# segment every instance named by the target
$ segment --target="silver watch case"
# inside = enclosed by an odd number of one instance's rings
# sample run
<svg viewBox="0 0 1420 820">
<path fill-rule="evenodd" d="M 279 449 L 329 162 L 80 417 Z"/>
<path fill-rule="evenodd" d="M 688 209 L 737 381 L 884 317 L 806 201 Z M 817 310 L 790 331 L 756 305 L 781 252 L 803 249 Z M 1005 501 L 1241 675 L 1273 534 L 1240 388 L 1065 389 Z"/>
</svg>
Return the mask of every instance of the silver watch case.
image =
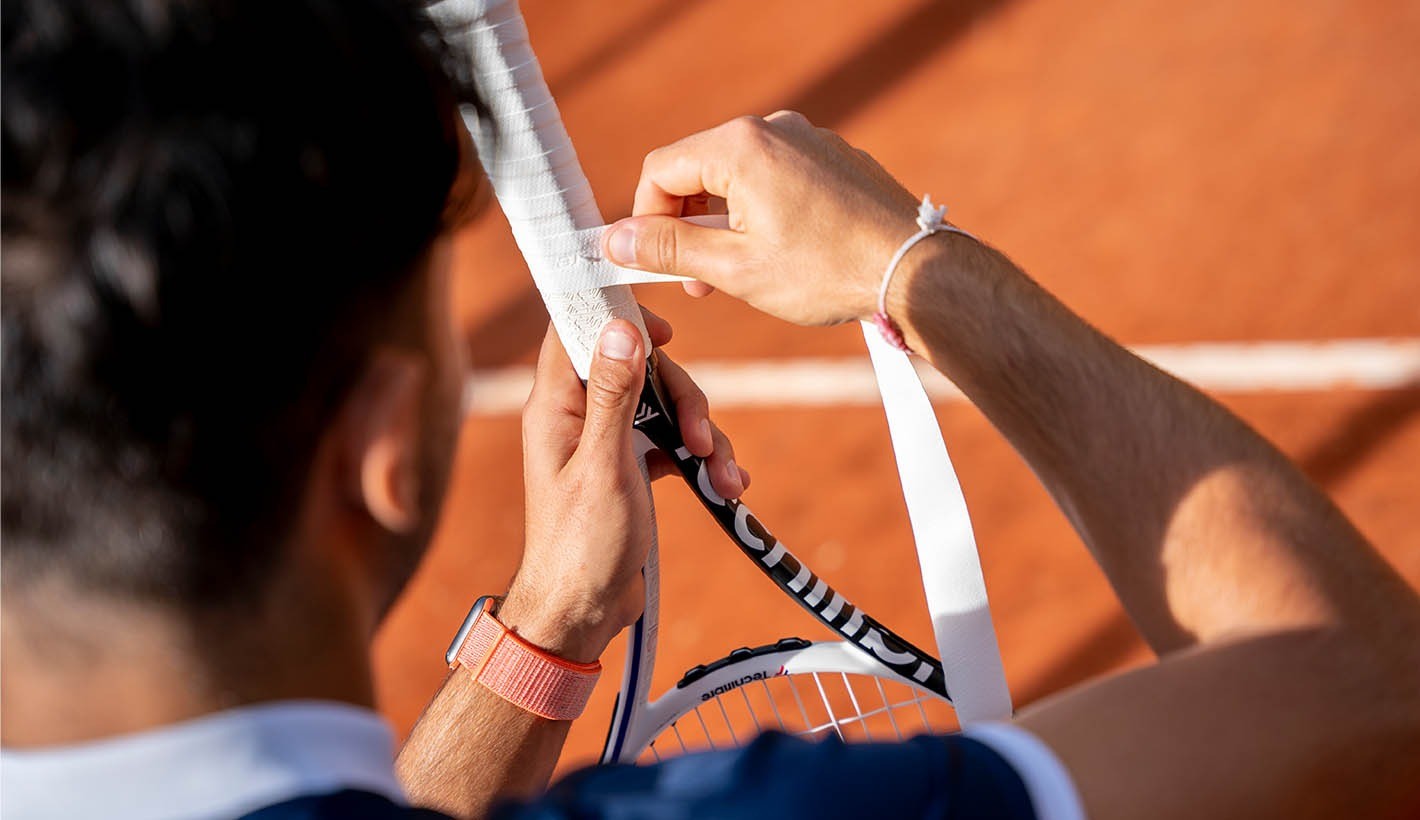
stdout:
<svg viewBox="0 0 1420 820">
<path fill-rule="evenodd" d="M 446 664 L 453 668 L 459 650 L 469 634 L 479 616 L 486 610 L 491 614 L 496 615 L 498 608 L 502 601 L 502 596 L 486 595 L 478 598 L 474 603 L 449 646 L 445 656 Z"/>
</svg>

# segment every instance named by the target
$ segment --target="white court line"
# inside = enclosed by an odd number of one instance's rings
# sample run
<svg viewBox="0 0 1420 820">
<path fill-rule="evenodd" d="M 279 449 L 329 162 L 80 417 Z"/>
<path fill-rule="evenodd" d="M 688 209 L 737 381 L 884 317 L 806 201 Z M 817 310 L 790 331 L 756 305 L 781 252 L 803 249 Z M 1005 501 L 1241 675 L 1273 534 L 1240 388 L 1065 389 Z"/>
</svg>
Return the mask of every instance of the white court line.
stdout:
<svg viewBox="0 0 1420 820">
<path fill-rule="evenodd" d="M 1393 389 L 1420 384 L 1420 338 L 1281 342 L 1219 343 L 1141 346 L 1133 348 L 1138 355 L 1202 389 L 1217 393 L 1245 393 L 1275 391 L 1323 391 L 1336 388 Z M 716 408 L 866 406 L 880 403 L 873 373 L 866 354 L 861 357 L 736 361 L 704 361 L 684 363 Z M 532 384 L 532 367 L 521 366 L 473 372 L 465 386 L 465 406 L 469 413 L 480 415 L 519 413 Z M 918 360 L 918 371 L 932 399 L 946 402 L 963 400 L 963 396 L 949 381 Z"/>
</svg>

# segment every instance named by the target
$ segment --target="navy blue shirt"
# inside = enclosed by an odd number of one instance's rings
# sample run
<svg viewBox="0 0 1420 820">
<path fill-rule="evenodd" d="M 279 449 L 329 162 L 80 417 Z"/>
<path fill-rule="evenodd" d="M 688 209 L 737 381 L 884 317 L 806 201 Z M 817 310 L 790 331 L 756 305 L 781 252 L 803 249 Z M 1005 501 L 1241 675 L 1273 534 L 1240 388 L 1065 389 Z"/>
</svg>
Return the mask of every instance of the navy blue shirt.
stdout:
<svg viewBox="0 0 1420 820">
<path fill-rule="evenodd" d="M 922 736 L 898 744 L 844 744 L 834 738 L 815 743 L 774 733 L 761 736 L 744 748 L 686 756 L 650 766 L 601 766 L 577 772 L 557 783 L 541 801 L 496 812 L 497 820 L 553 820 L 595 818 L 610 820 L 701 820 L 796 817 L 833 818 L 992 818 L 996 820 L 1034 820 L 1035 816 L 1024 783 L 1014 769 L 989 746 L 964 736 Z"/>
<path fill-rule="evenodd" d="M 348 789 L 327 794 L 304 796 L 267 807 L 243 816 L 237 820 L 353 820 L 450 820 L 447 815 L 427 809 L 412 808 L 394 803 L 385 796 L 365 791 Z"/>
<path fill-rule="evenodd" d="M 503 807 L 493 815 L 499 820 L 678 820 L 692 818 L 699 820 L 808 817 L 821 818 L 991 818 L 995 820 L 1034 820 L 1035 816 L 1024 783 L 1012 767 L 987 745 L 961 736 L 922 736 L 903 743 L 846 745 L 835 739 L 813 742 L 768 733 L 741 749 L 691 755 L 648 766 L 600 766 L 579 771 L 560 781 L 540 801 Z M 289 801 L 249 815 L 247 820 L 385 820 L 444 817 L 428 810 L 402 808 L 377 795 L 350 791 Z"/>
</svg>

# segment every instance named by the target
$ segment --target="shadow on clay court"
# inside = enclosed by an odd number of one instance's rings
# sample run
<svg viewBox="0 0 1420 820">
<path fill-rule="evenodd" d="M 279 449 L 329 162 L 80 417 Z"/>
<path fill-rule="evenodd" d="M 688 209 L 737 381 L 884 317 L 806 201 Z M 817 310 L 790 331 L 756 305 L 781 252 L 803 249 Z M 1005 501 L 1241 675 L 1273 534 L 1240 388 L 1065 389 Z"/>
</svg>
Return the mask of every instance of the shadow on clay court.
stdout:
<svg viewBox="0 0 1420 820">
<path fill-rule="evenodd" d="M 1069 687 L 1113 670 L 1143 644 L 1142 638 L 1128 618 L 1121 610 L 1113 613 L 1096 626 L 1088 635 L 1071 646 L 1060 651 L 1055 662 L 1043 673 L 1028 681 L 1013 692 L 1013 699 L 1018 709 L 1038 699 L 1061 691 Z"/>
<path fill-rule="evenodd" d="M 620 31 L 616 37 L 608 39 L 566 71 L 553 78 L 546 78 L 554 99 L 567 97 L 587 81 L 601 72 L 633 46 L 655 37 L 660 32 L 669 27 L 701 3 L 696 0 L 663 0 Z"/>
<path fill-rule="evenodd" d="M 1420 413 L 1420 381 L 1405 388 L 1376 394 L 1369 402 L 1356 409 L 1334 428 L 1330 435 L 1296 460 L 1304 472 L 1323 489 L 1330 491 L 1391 437 L 1398 432 L 1408 419 Z"/>
<path fill-rule="evenodd" d="M 800 112 L 819 127 L 835 128 L 855 111 L 911 72 L 938 51 L 949 47 L 987 14 L 1007 4 L 1004 0 L 956 0 L 952 2 L 930 0 L 904 16 L 883 34 L 842 59 L 805 87 L 787 97 L 779 107 Z"/>
</svg>

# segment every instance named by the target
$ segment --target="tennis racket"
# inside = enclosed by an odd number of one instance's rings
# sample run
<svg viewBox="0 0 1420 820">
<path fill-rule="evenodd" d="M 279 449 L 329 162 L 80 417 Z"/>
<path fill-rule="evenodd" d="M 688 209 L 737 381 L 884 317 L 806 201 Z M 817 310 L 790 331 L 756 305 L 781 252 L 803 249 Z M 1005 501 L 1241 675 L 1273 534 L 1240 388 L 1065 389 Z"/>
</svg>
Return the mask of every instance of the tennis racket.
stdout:
<svg viewBox="0 0 1420 820">
<path fill-rule="evenodd" d="M 742 501 L 722 498 L 712 487 L 704 460 L 689 453 L 674 422 L 676 416 L 660 388 L 653 354 L 648 364 L 646 384 L 634 424 L 646 444 L 670 455 L 690 488 L 730 539 L 777 587 L 844 640 L 817 644 L 789 637 L 768 646 L 738 648 L 724 657 L 689 669 L 673 689 L 653 701 L 646 700 L 645 684 L 653 671 L 657 611 L 649 608 L 631 631 L 626 672 L 603 753 L 603 762 L 628 761 L 699 749 L 737 745 L 766 729 L 806 735 L 834 734 L 843 739 L 882 739 L 951 726 L 943 710 L 923 704 L 950 702 L 940 661 L 852 604 L 776 539 Z M 911 712 L 900 722 L 897 712 Z"/>
<path fill-rule="evenodd" d="M 629 630 L 627 660 L 602 759 L 606 762 L 624 762 L 739 744 L 767 729 L 812 736 L 833 734 L 845 740 L 902 738 L 921 731 L 952 728 L 948 675 L 941 662 L 848 601 L 776 539 L 743 502 L 718 496 L 710 482 L 704 460 L 687 451 L 658 377 L 654 349 L 647 361 L 645 385 L 634 423 L 643 454 L 655 447 L 669 455 L 698 499 L 735 545 L 780 589 L 842 640 L 818 644 L 792 637 L 762 647 L 744 647 L 688 671 L 671 690 L 652 700 L 648 689 L 655 660 L 659 605 L 659 550 L 653 545 L 645 567 L 646 606 L 642 618 Z M 599 240 L 603 220 L 533 54 L 516 0 L 443 0 L 430 8 L 448 37 L 462 40 L 491 114 L 491 123 L 469 119 L 484 167 L 566 350 L 585 381 L 599 333 L 612 318 L 626 319 L 645 332 L 629 283 L 665 278 L 617 269 L 600 259 Z M 960 519 L 979 581 L 979 568 L 963 501 Z M 999 661 L 987 611 L 990 654 L 999 673 Z"/>
</svg>

